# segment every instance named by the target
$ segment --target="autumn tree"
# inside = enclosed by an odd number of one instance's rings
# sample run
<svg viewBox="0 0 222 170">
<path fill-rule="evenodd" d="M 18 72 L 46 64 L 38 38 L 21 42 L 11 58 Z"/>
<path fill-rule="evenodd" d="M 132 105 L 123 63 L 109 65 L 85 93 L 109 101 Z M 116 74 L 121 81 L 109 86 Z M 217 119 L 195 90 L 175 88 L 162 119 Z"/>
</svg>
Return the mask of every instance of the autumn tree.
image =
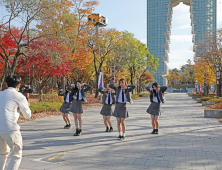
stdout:
<svg viewBox="0 0 222 170">
<path fill-rule="evenodd" d="M 98 81 L 99 73 L 103 71 L 104 70 L 102 70 L 105 65 L 107 60 L 111 59 L 112 55 L 111 56 L 111 52 L 116 46 L 121 45 L 119 42 L 121 34 L 121 32 L 119 32 L 114 29 L 101 29 L 97 32 L 96 30 L 91 30 L 91 31 L 88 38 L 88 46 L 92 55 L 93 59 L 93 63 L 94 71 L 96 79 L 97 87 L 98 85 Z M 97 97 L 98 93 L 98 91 L 96 94 Z"/>
<path fill-rule="evenodd" d="M 156 71 L 158 64 L 158 59 L 154 57 L 154 56 L 150 54 L 148 49 L 145 44 L 142 43 L 134 37 L 134 35 L 125 31 L 122 37 L 125 42 L 126 43 L 122 46 L 122 50 L 121 55 L 123 55 L 125 59 L 124 63 L 130 75 L 130 81 L 132 85 L 134 81 L 138 76 L 139 79 L 141 75 L 146 72 L 149 71 L 150 74 L 152 74 Z"/>
<path fill-rule="evenodd" d="M 200 42 L 198 44 L 196 48 L 196 59 L 203 59 L 210 69 L 211 69 L 212 73 L 216 74 L 216 67 L 218 64 L 219 68 L 219 73 L 221 73 L 222 71 L 222 31 L 221 29 L 220 29 L 213 32 L 207 32 L 204 37 L 204 39 Z M 220 74 L 220 77 L 219 86 L 221 86 L 222 74 Z M 219 88 L 219 95 L 221 95 L 221 88 Z M 215 79 L 216 81 L 216 76 Z"/>
<path fill-rule="evenodd" d="M 172 83 L 174 87 L 177 81 L 178 81 L 180 77 L 179 72 L 179 70 L 175 68 L 176 69 L 170 70 L 169 71 L 168 77 L 167 75 L 166 77 L 167 79 L 170 84 Z"/>
<path fill-rule="evenodd" d="M 200 59 L 196 61 L 194 65 L 192 70 L 195 72 L 195 78 L 198 82 L 200 84 L 204 86 L 204 78 L 206 78 L 206 93 L 207 91 L 206 95 L 208 95 L 209 91 L 210 84 L 211 85 L 216 83 L 216 76 L 215 74 L 210 67 L 207 62 L 203 59 Z"/>
<path fill-rule="evenodd" d="M 19 61 L 17 69 L 17 74 L 21 74 L 26 75 L 28 74 L 27 70 L 24 70 L 24 64 L 26 66 L 25 67 L 31 70 L 31 72 L 29 72 L 35 76 L 33 77 L 36 81 L 38 85 L 38 90 L 40 102 L 42 99 L 42 91 L 44 86 L 46 86 L 50 79 L 54 76 L 62 76 L 71 70 L 70 63 L 67 59 L 67 55 L 66 57 L 63 53 L 64 48 L 63 50 L 59 44 L 61 43 L 55 41 L 54 39 L 44 38 L 45 39 L 41 39 L 34 41 L 29 47 L 28 57 L 24 57 L 20 60 Z"/>
</svg>

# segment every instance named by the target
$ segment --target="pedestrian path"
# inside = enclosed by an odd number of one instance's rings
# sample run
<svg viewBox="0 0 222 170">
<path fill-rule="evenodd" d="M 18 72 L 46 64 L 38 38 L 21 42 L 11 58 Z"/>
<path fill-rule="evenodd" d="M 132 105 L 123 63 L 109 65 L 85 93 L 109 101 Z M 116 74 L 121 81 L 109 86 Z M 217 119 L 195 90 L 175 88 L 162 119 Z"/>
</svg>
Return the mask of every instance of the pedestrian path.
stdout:
<svg viewBox="0 0 222 170">
<path fill-rule="evenodd" d="M 95 107 L 83 112 L 83 135 L 78 137 L 73 136 L 75 129 L 74 122 L 71 129 L 63 129 L 64 124 L 61 116 L 50 117 L 21 124 L 24 145 L 23 158 L 20 168 L 22 170 L 78 170 L 82 169 L 99 170 L 113 169 L 120 170 L 138 170 L 136 169 L 162 170 L 222 170 L 222 124 L 215 119 L 204 118 L 202 105 L 197 103 L 185 94 L 173 94 L 171 93 L 166 95 L 167 102 L 162 105 L 162 115 L 159 120 L 160 124 L 159 135 L 149 133 L 152 131 L 150 116 L 146 113 L 149 103 L 149 98 L 144 98 L 140 100 L 135 100 L 133 105 L 129 105 L 129 117 L 126 121 L 127 128 L 125 141 L 116 141 L 118 135 L 115 118 L 112 118 L 114 132 L 105 132 L 102 117 L 99 113 L 101 108 Z"/>
</svg>

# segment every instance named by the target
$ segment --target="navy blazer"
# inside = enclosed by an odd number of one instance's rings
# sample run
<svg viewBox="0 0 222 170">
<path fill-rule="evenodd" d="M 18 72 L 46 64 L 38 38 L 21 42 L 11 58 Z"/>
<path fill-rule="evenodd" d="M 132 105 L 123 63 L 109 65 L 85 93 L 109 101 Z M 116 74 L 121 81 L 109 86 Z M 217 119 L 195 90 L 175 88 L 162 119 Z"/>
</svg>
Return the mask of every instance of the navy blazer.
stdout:
<svg viewBox="0 0 222 170">
<path fill-rule="evenodd" d="M 164 103 L 166 101 L 164 96 L 164 92 L 167 90 L 167 86 L 161 86 L 160 88 L 159 95 L 161 102 Z M 150 91 L 150 87 L 146 87 L 146 88 L 150 93 L 150 101 L 153 102 L 153 92 Z"/>
<path fill-rule="evenodd" d="M 83 85 L 87 88 L 83 88 L 81 89 L 82 101 L 85 101 L 87 103 L 88 102 L 86 96 L 86 92 L 90 90 L 91 88 L 91 86 L 87 84 L 85 84 Z M 72 92 L 72 98 L 73 100 L 73 95 L 74 95 Z"/>
<path fill-rule="evenodd" d="M 130 92 L 134 90 L 136 86 L 131 84 L 127 85 L 127 92 L 126 97 L 127 101 L 131 104 L 133 104 L 133 101 L 131 97 L 131 93 Z M 112 83 L 108 86 L 111 88 L 115 90 L 116 94 L 116 103 L 118 103 L 119 94 L 121 89 L 121 86 L 116 87 L 118 88 L 115 87 L 115 83 Z"/>
<path fill-rule="evenodd" d="M 102 103 L 103 104 L 105 104 L 106 99 L 107 95 L 108 92 L 106 91 L 102 91 L 103 87 L 102 87 L 98 89 L 99 92 L 103 94 Z M 112 101 L 112 104 L 115 104 L 115 96 L 114 98 L 115 93 L 111 93 L 113 103 Z"/>
<path fill-rule="evenodd" d="M 66 102 L 66 97 L 68 93 L 68 91 L 64 92 L 66 93 L 61 93 L 61 91 L 59 91 L 58 95 L 60 96 L 64 96 L 64 102 Z M 69 103 L 71 103 L 73 98 L 72 99 L 72 95 L 70 91 L 69 98 Z"/>
</svg>

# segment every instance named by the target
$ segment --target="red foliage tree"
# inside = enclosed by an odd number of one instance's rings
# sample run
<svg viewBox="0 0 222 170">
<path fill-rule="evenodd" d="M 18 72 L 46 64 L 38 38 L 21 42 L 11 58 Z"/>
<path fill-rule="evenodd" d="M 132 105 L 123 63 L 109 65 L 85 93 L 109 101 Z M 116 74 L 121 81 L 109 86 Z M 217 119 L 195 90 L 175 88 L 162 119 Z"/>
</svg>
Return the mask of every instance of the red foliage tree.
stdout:
<svg viewBox="0 0 222 170">
<path fill-rule="evenodd" d="M 16 72 L 22 76 L 26 76 L 29 74 L 34 75 L 33 79 L 34 78 L 38 84 L 38 90 L 40 98 L 41 101 L 42 99 L 42 92 L 43 88 L 47 83 L 53 76 L 57 76 L 62 77 L 62 76 L 67 74 L 67 72 L 71 70 L 71 65 L 70 61 L 68 61 L 66 56 L 63 55 L 63 49 L 59 44 L 59 42 L 57 42 L 53 39 L 47 39 L 40 39 L 32 43 L 29 48 L 29 55 L 28 56 L 23 58 L 19 61 L 19 65 L 17 68 Z"/>
<path fill-rule="evenodd" d="M 12 26 L 10 31 L 8 27 L 2 26 L 0 24 L 0 70 L 1 80 L 0 87 L 1 87 L 7 72 L 13 67 L 14 68 L 17 63 L 18 62 L 13 62 L 13 59 L 15 55 L 17 52 L 17 45 L 15 40 L 20 38 L 20 35 L 22 30 Z M 26 39 L 25 35 L 24 34 L 21 38 Z M 21 54 L 22 56 L 22 53 Z"/>
</svg>

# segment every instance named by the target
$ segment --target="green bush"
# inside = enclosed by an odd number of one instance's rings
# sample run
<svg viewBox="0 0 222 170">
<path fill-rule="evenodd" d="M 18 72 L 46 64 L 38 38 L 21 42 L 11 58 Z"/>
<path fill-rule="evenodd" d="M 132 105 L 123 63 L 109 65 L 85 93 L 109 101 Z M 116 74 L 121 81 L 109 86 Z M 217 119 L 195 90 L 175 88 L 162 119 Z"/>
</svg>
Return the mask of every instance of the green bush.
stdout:
<svg viewBox="0 0 222 170">
<path fill-rule="evenodd" d="M 149 94 L 149 92 L 140 92 L 139 95 L 140 97 L 144 96 L 148 96 Z"/>
<path fill-rule="evenodd" d="M 46 102 L 64 102 L 64 97 L 62 96 L 58 96 L 58 94 L 57 93 L 53 93 L 51 94 L 44 94 L 43 97 L 43 101 Z"/>
<path fill-rule="evenodd" d="M 33 114 L 34 113 L 39 113 L 49 111 L 59 111 L 60 108 L 62 104 L 62 102 L 34 102 L 36 103 L 31 103 L 30 108 Z"/>
<path fill-rule="evenodd" d="M 222 99 L 211 99 L 208 101 L 214 101 L 216 103 L 222 103 Z"/>
<path fill-rule="evenodd" d="M 133 99 L 139 98 L 140 97 L 136 94 L 132 94 L 131 97 Z"/>
<path fill-rule="evenodd" d="M 209 100 L 214 98 L 211 97 L 204 97 L 200 98 L 201 103 L 203 101 L 209 101 Z"/>
</svg>

